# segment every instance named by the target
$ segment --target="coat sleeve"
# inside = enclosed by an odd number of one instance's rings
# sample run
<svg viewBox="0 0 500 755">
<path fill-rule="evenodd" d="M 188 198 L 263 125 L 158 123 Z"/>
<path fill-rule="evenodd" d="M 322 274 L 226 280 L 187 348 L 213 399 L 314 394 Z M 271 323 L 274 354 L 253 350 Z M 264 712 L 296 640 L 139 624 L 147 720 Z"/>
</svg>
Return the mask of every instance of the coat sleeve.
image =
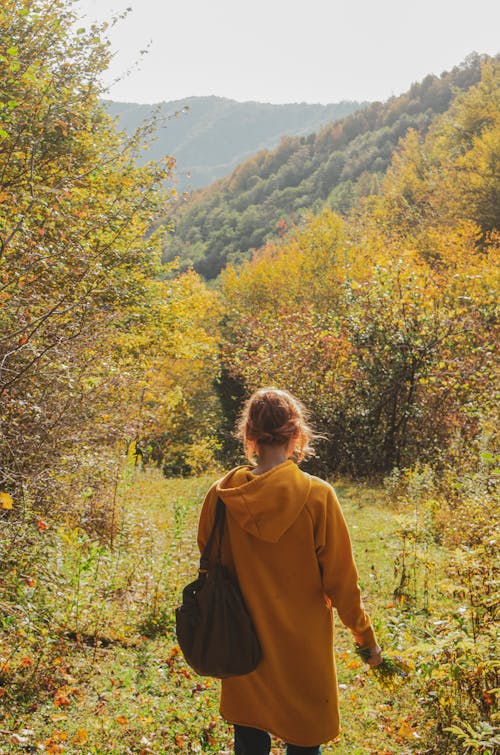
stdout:
<svg viewBox="0 0 500 755">
<path fill-rule="evenodd" d="M 362 646 L 375 646 L 376 640 L 369 617 L 364 608 L 358 583 L 358 575 L 352 551 L 351 542 L 346 522 L 333 488 L 329 487 L 326 503 L 326 516 L 318 534 L 317 555 L 320 567 L 324 592 L 336 609 L 342 622 L 351 632 L 356 642 Z"/>
</svg>

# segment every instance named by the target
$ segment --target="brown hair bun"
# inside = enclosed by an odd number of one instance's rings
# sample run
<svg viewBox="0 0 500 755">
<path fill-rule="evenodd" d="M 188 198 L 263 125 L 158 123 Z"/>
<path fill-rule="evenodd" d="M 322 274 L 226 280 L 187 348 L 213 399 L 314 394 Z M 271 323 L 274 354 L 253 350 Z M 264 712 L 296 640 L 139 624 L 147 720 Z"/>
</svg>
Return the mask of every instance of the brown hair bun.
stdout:
<svg viewBox="0 0 500 755">
<path fill-rule="evenodd" d="M 253 393 L 244 405 L 237 427 L 237 436 L 242 440 L 247 457 L 252 460 L 257 453 L 259 445 L 286 445 L 290 447 L 290 455 L 298 461 L 305 459 L 313 453 L 311 442 L 314 433 L 307 421 L 307 411 L 302 403 L 288 391 L 271 388 L 264 388 Z"/>
</svg>

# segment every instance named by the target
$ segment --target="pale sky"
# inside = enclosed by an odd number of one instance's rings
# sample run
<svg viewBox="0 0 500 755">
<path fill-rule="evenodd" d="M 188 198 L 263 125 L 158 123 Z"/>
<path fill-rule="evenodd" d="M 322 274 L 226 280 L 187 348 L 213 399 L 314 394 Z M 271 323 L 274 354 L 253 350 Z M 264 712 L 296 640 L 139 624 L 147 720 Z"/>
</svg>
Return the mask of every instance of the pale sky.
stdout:
<svg viewBox="0 0 500 755">
<path fill-rule="evenodd" d="M 429 73 L 439 74 L 457 64 L 473 51 L 492 55 L 500 51 L 500 3 L 494 0 L 295 0 L 122 0 L 79 0 L 74 4 L 83 16 L 81 25 L 108 18 L 130 6 L 133 10 L 109 32 L 115 59 L 105 81 L 109 83 L 132 67 L 130 74 L 111 88 L 109 96 L 115 100 L 151 103 L 197 95 L 218 95 L 241 101 L 254 100 L 273 103 L 312 102 L 328 103 L 343 100 L 382 100 L 401 93 Z M 140 51 L 149 45 L 149 52 L 141 57 Z"/>
</svg>

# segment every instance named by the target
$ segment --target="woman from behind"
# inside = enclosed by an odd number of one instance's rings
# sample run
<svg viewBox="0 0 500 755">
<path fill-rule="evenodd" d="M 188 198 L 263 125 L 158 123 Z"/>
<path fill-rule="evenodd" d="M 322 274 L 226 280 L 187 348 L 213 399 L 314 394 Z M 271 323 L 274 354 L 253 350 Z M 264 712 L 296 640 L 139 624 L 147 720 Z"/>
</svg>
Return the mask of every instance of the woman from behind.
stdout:
<svg viewBox="0 0 500 755">
<path fill-rule="evenodd" d="M 211 532 L 218 496 L 225 502 L 227 524 L 222 551 L 222 560 L 237 579 L 257 632 L 262 650 L 262 660 L 251 674 L 222 679 L 220 712 L 224 719 L 235 726 L 235 755 L 269 755 L 272 734 L 287 742 L 287 755 L 318 755 L 321 744 L 337 738 L 339 734 L 338 694 L 334 656 L 332 607 L 336 608 L 340 618 L 359 645 L 370 648 L 369 665 L 378 665 L 382 659 L 369 617 L 363 608 L 347 525 L 333 489 L 327 482 L 301 471 L 298 464 L 312 453 L 311 442 L 313 435 L 303 406 L 290 392 L 274 389 L 260 389 L 246 402 L 237 430 L 250 463 L 232 470 L 210 488 L 205 500 L 199 521 L 198 544 L 202 552 Z"/>
</svg>

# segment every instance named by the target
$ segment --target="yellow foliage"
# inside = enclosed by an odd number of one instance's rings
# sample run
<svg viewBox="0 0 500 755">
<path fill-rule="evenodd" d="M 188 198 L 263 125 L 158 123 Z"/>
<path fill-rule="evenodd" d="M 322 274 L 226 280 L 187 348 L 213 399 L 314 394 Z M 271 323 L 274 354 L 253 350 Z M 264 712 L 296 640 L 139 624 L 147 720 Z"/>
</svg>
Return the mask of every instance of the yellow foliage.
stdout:
<svg viewBox="0 0 500 755">
<path fill-rule="evenodd" d="M 13 500 L 12 496 L 8 493 L 4 492 L 0 492 L 0 508 L 7 510 L 11 510 L 13 507 Z"/>
</svg>

